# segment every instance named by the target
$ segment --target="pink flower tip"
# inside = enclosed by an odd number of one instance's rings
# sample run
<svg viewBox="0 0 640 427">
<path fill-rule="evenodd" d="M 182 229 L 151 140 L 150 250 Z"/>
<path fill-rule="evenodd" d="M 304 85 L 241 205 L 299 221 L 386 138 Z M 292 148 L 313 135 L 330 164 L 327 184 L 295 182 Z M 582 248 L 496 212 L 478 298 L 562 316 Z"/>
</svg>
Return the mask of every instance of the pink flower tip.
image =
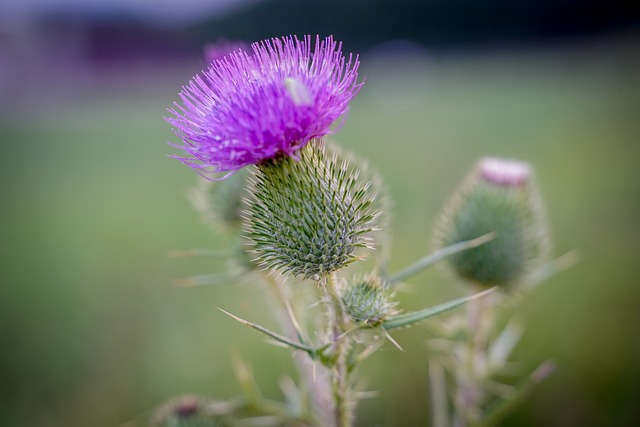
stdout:
<svg viewBox="0 0 640 427">
<path fill-rule="evenodd" d="M 531 167 L 526 163 L 514 160 L 504 159 L 492 157 L 488 157 L 480 160 L 478 168 L 480 176 L 486 181 L 499 186 L 515 187 L 525 185 L 528 181 L 531 175 Z"/>
</svg>

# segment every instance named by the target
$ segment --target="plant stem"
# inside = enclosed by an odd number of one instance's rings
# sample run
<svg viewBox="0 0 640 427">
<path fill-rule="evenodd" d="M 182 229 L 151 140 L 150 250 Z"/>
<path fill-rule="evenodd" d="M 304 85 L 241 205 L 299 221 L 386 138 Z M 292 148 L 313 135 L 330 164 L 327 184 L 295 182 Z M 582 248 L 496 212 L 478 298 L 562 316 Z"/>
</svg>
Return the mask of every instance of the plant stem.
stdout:
<svg viewBox="0 0 640 427">
<path fill-rule="evenodd" d="M 317 419 L 318 424 L 322 426 L 331 426 L 333 423 L 333 413 L 331 400 L 329 399 L 331 387 L 329 379 L 326 370 L 322 369 L 316 370 L 314 366 L 314 361 L 309 358 L 307 354 L 298 351 L 292 354 L 299 375 L 307 390 L 312 407 L 312 411 Z M 269 275 L 263 275 L 264 279 L 268 286 L 268 290 L 271 295 L 273 303 L 273 310 L 281 329 L 282 333 L 290 339 L 297 340 L 297 336 L 296 327 L 287 312 L 286 301 L 291 301 L 279 282 Z"/>
<path fill-rule="evenodd" d="M 450 426 L 449 415 L 449 411 L 447 401 L 447 389 L 445 373 L 444 369 L 440 361 L 435 357 L 430 357 L 428 362 L 432 411 L 432 423 L 433 427 L 446 427 Z"/>
<path fill-rule="evenodd" d="M 477 426 L 482 417 L 481 403 L 484 398 L 485 391 L 483 382 L 486 381 L 481 372 L 481 367 L 486 365 L 487 341 L 491 326 L 488 302 L 483 299 L 477 299 L 470 302 L 467 307 L 469 337 L 464 350 L 462 364 L 459 368 L 456 398 L 456 418 L 454 424 L 458 427 L 470 427 Z"/>
<path fill-rule="evenodd" d="M 329 327 L 329 331 L 333 344 L 332 349 L 334 360 L 334 364 L 331 370 L 331 382 L 334 400 L 334 406 L 336 425 L 339 427 L 350 427 L 352 419 L 351 411 L 349 371 L 347 360 L 349 348 L 349 337 L 342 336 L 347 328 L 347 319 L 339 295 L 337 287 L 337 281 L 334 273 L 323 278 L 321 284 L 325 292 L 327 298 Z"/>
</svg>

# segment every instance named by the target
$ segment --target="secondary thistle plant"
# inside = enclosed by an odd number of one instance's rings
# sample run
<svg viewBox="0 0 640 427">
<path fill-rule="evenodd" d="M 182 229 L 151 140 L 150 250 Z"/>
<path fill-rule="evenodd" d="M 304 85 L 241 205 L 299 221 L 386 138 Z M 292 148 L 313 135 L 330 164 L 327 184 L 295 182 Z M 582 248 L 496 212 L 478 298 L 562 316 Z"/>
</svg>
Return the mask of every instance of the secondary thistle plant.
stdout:
<svg viewBox="0 0 640 427">
<path fill-rule="evenodd" d="M 466 304 L 474 307 L 497 287 L 511 288 L 538 270 L 534 261 L 547 255 L 544 219 L 539 213 L 537 194 L 532 188 L 528 166 L 514 162 L 507 167 L 498 160 L 485 160 L 446 211 L 438 233 L 438 250 L 398 273 L 388 274 L 388 203 L 381 180 L 357 158 L 345 154 L 327 137 L 345 116 L 350 102 L 362 87 L 357 56 L 343 54 L 341 44 L 332 38 L 288 37 L 269 39 L 252 45 L 250 52 L 239 44 L 222 54 L 210 47 L 210 66 L 183 88 L 167 119 L 182 142 L 174 146 L 182 152 L 173 156 L 206 178 L 192 194 L 192 202 L 207 224 L 229 236 L 227 254 L 237 268 L 233 274 L 193 278 L 185 284 L 199 284 L 250 276 L 253 282 L 261 282 L 269 296 L 281 331 L 274 331 L 223 310 L 228 316 L 291 349 L 301 378 L 298 386 L 290 381 L 283 391 L 288 402 L 276 402 L 261 397 L 245 365 L 237 361 L 236 370 L 245 395 L 225 402 L 188 397 L 162 409 L 156 417 L 156 426 L 264 425 L 266 416 L 273 425 L 351 426 L 359 395 L 355 388 L 359 364 L 387 341 L 398 346 L 389 332 Z M 395 300 L 395 284 L 446 258 L 457 276 L 481 285 L 477 293 L 413 312 L 403 312 Z M 291 286 L 312 287 L 313 293 L 292 297 Z M 309 306 L 321 306 L 319 319 L 303 317 Z M 187 254 L 206 255 L 211 251 L 197 250 Z"/>
<path fill-rule="evenodd" d="M 547 377 L 553 370 L 553 362 L 545 361 L 532 373 L 515 386 L 501 382 L 499 377 L 509 372 L 509 356 L 519 341 L 524 327 L 522 321 L 516 317 L 498 322 L 499 308 L 506 305 L 517 306 L 517 296 L 525 293 L 548 274 L 566 267 L 574 261 L 569 257 L 550 260 L 550 240 L 542 202 L 531 166 L 523 162 L 497 158 L 485 158 L 480 160 L 443 210 L 439 223 L 435 229 L 436 247 L 445 247 L 479 233 L 493 232 L 496 236 L 485 244 L 452 256 L 447 262 L 449 270 L 456 277 L 473 287 L 499 286 L 502 292 L 485 299 L 470 302 L 467 306 L 467 319 L 455 318 L 447 323 L 434 324 L 435 336 L 428 342 L 433 423 L 435 427 L 495 426 L 530 392 L 533 386 Z"/>
<path fill-rule="evenodd" d="M 511 288 L 524 281 L 548 259 L 550 242 L 541 200 L 531 167 L 523 162 L 494 158 L 481 159 L 446 207 L 436 230 L 436 246 L 443 247 L 491 232 L 496 234 L 495 239 L 483 245 L 452 257 L 449 263 L 453 272 L 458 276 L 480 286 L 500 286 L 504 288 Z"/>
</svg>

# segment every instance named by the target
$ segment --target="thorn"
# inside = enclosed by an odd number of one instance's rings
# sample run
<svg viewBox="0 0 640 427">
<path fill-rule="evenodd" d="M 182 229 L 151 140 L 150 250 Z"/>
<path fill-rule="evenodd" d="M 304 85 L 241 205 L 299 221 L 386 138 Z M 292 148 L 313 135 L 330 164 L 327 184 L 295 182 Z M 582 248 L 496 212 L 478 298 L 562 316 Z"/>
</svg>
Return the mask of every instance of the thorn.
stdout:
<svg viewBox="0 0 640 427">
<path fill-rule="evenodd" d="M 297 333 L 298 337 L 303 344 L 306 344 L 307 340 L 296 318 L 292 308 L 289 301 L 287 299 L 283 299 L 283 301 L 289 317 Z"/>
<path fill-rule="evenodd" d="M 552 360 L 548 360 L 539 365 L 531 375 L 532 380 L 537 383 L 541 382 L 552 374 L 556 369 L 556 364 Z"/>
<path fill-rule="evenodd" d="M 337 337 L 335 341 L 337 341 L 341 340 L 351 333 L 361 329 L 364 329 L 364 325 L 357 325 L 359 326 L 354 326 L 354 327 L 344 332 L 340 335 Z"/>
<path fill-rule="evenodd" d="M 189 249 L 187 250 L 172 250 L 168 252 L 167 256 L 173 258 L 192 258 L 197 257 L 220 258 L 226 258 L 232 255 L 226 252 L 225 252 L 208 249 Z"/>
<path fill-rule="evenodd" d="M 370 391 L 362 391 L 356 392 L 354 393 L 356 400 L 371 399 L 379 397 L 380 393 L 377 391 L 372 390 Z"/>
<path fill-rule="evenodd" d="M 388 331 L 384 329 L 380 329 L 383 331 L 385 338 L 389 340 L 396 348 L 403 352 L 405 352 L 404 350 L 396 340 L 392 338 Z"/>
<path fill-rule="evenodd" d="M 241 275 L 231 276 L 224 274 L 210 274 L 208 275 L 195 276 L 184 278 L 174 279 L 172 283 L 174 287 L 193 287 L 197 286 L 218 285 L 230 282 L 235 280 L 241 277 Z"/>
<path fill-rule="evenodd" d="M 266 335 L 270 338 L 296 350 L 301 350 L 311 355 L 315 354 L 317 350 L 306 344 L 297 342 L 285 337 L 255 323 L 246 320 L 232 314 L 226 311 L 219 307 L 216 308 L 242 324 L 258 331 Z"/>
<path fill-rule="evenodd" d="M 239 322 L 245 325 L 249 326 L 253 326 L 254 325 L 250 322 L 232 314 L 223 309 L 219 307 L 215 307 L 219 310 L 225 314 L 229 316 Z"/>
</svg>

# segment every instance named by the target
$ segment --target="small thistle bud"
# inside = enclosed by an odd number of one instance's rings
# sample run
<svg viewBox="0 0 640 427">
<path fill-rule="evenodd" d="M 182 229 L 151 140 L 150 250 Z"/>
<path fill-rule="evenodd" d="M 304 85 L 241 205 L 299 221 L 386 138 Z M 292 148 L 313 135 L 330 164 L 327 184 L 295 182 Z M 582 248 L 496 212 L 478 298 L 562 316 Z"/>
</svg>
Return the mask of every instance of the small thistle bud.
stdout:
<svg viewBox="0 0 640 427">
<path fill-rule="evenodd" d="M 368 234 L 373 230 L 373 223 L 376 216 L 372 204 L 375 197 L 369 190 L 369 184 L 359 179 L 359 173 L 335 155 L 329 155 L 321 143 L 316 142 L 304 147 L 298 154 L 299 160 L 286 156 L 259 164 L 255 173 L 247 202 L 245 225 L 246 233 L 257 255 L 256 262 L 263 266 L 306 279 L 311 278 L 316 280 L 324 275 L 344 267 L 357 259 L 355 253 L 357 248 L 369 246 Z"/>
<path fill-rule="evenodd" d="M 192 203 L 197 212 L 201 215 L 205 223 L 215 229 L 230 232 L 235 232 L 239 230 L 241 225 L 242 200 L 246 193 L 248 171 L 245 169 L 240 169 L 225 180 L 218 182 L 213 182 L 209 180 L 203 179 L 199 181 L 198 186 L 193 189 L 189 195 Z"/>
<path fill-rule="evenodd" d="M 378 277 L 371 277 L 370 278 L 357 280 L 345 288 L 341 296 L 341 301 L 345 311 L 354 322 L 358 324 L 364 324 L 371 327 L 377 326 L 390 316 L 396 314 L 395 303 L 391 300 L 391 296 L 388 290 L 383 287 Z"/>
<path fill-rule="evenodd" d="M 485 158 L 480 161 L 445 209 L 439 225 L 436 229 L 436 245 L 442 247 L 478 237 L 491 232 L 495 233 L 495 238 L 479 247 L 465 251 L 451 258 L 450 266 L 457 275 L 472 282 L 485 286 L 494 286 L 511 287 L 527 279 L 528 275 L 549 255 L 549 241 L 547 227 L 540 198 L 531 167 L 526 163 L 495 158 Z"/>
<path fill-rule="evenodd" d="M 167 403 L 157 411 L 151 425 L 154 427 L 221 427 L 228 425 L 225 421 L 223 417 L 210 412 L 206 407 L 206 402 L 194 395 L 186 395 L 178 398 Z"/>
</svg>

